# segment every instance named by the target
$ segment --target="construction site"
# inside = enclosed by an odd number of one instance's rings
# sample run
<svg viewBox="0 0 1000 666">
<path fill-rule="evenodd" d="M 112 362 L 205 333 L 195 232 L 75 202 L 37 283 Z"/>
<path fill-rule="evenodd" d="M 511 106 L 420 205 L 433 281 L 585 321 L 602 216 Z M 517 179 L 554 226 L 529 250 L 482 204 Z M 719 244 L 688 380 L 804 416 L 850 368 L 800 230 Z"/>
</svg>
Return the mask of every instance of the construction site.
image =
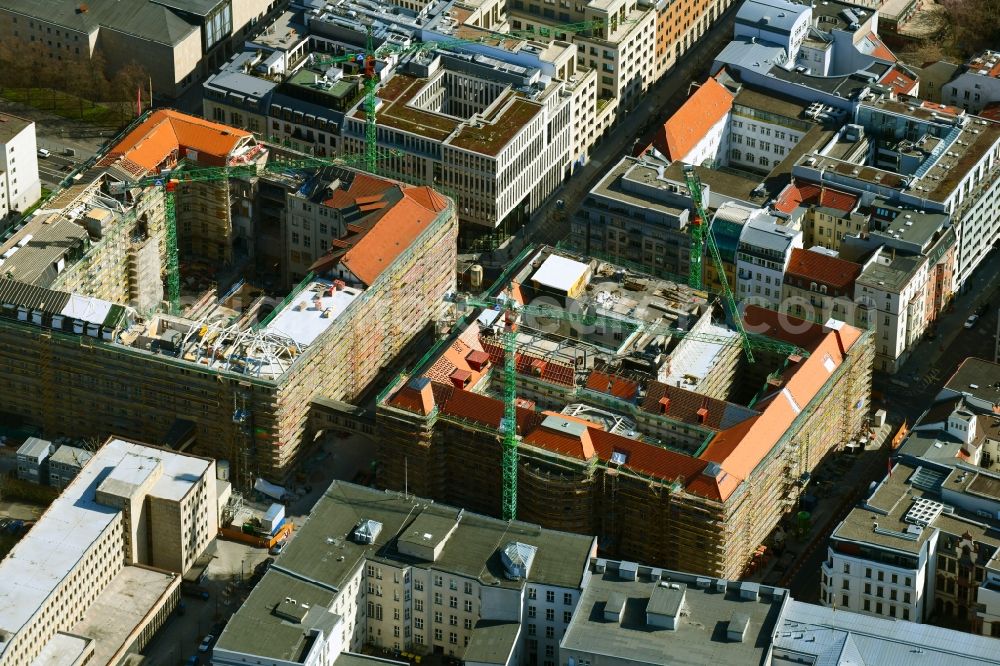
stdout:
<svg viewBox="0 0 1000 666">
<path fill-rule="evenodd" d="M 454 296 L 441 327 L 448 334 L 409 374 L 402 375 L 381 394 L 376 420 L 379 465 L 378 483 L 494 515 L 509 514 L 511 492 L 516 492 L 516 517 L 552 528 L 599 535 L 599 548 L 604 554 L 712 576 L 738 578 L 779 520 L 796 505 L 814 469 L 829 453 L 841 449 L 861 430 L 869 413 L 873 348 L 871 333 L 837 321 L 814 324 L 748 306 L 741 325 L 732 326 L 705 292 L 600 261 L 544 247 L 522 256 L 486 297 Z M 506 443 L 515 442 L 516 458 L 505 464 Z"/>
<path fill-rule="evenodd" d="M 399 354 L 422 337 L 448 308 L 442 297 L 454 288 L 457 223 L 453 203 L 432 190 L 368 176 L 325 159 L 291 163 L 269 160 L 269 149 L 246 132 L 171 111 L 156 111 L 130 130 L 73 186 L 65 190 L 0 247 L 0 382 L 5 394 L 0 427 L 34 426 L 49 436 L 99 437 L 112 433 L 230 461 L 237 488 L 249 487 L 257 477 L 282 482 L 323 425 L 316 425 L 314 400 L 324 400 L 322 409 L 360 397 Z M 257 237 L 256 185 L 271 173 L 303 184 L 321 178 L 325 210 L 350 224 L 329 230 L 314 268 L 289 290 L 264 289 L 243 239 Z M 278 226 L 287 223 L 284 213 L 276 215 Z"/>
</svg>

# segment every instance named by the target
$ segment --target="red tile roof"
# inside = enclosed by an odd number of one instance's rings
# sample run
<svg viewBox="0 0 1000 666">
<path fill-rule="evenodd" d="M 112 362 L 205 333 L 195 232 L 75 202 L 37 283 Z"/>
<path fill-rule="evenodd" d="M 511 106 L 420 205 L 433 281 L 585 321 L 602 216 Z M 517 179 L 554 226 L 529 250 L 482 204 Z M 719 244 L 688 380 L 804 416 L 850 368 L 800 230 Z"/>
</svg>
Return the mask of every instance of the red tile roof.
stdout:
<svg viewBox="0 0 1000 666">
<path fill-rule="evenodd" d="M 897 67 L 894 67 L 887 71 L 879 81 L 879 83 L 892 89 L 898 95 L 902 95 L 911 94 L 917 85 L 917 78 L 901 70 Z"/>
<path fill-rule="evenodd" d="M 565 364 L 541 358 L 521 352 L 515 352 L 515 364 L 518 374 L 527 374 L 538 377 L 545 381 L 572 387 L 575 379 L 575 368 Z M 504 350 L 499 344 L 484 340 L 482 344 L 484 351 L 490 354 L 493 365 L 502 366 L 504 357 Z"/>
<path fill-rule="evenodd" d="M 586 388 L 603 393 L 607 393 L 621 399 L 628 401 L 632 401 L 636 396 L 640 387 L 637 382 L 614 375 L 601 372 L 593 371 L 589 376 L 586 383 Z"/>
<path fill-rule="evenodd" d="M 324 200 L 323 205 L 333 208 L 346 208 L 350 206 L 381 200 L 386 193 L 396 187 L 395 183 L 387 179 L 375 177 L 365 173 L 357 173 L 346 187 L 338 187 L 332 192 L 331 196 Z"/>
<path fill-rule="evenodd" d="M 800 206 L 820 206 L 839 210 L 846 213 L 855 209 L 859 200 L 858 195 L 803 181 L 795 181 L 786 186 L 775 203 L 775 209 L 785 213 L 790 213 Z"/>
<path fill-rule="evenodd" d="M 368 224 L 349 225 L 348 234 L 336 240 L 333 250 L 313 263 L 312 270 L 325 271 L 340 263 L 363 283 L 370 286 L 381 274 L 437 217 L 448 206 L 448 200 L 428 187 L 412 187 L 392 184 L 390 189 L 398 188 L 402 195 L 393 205 L 382 207 L 382 214 Z M 352 200 L 357 205 L 358 197 L 356 193 Z M 377 207 L 374 202 L 363 205 Z M 332 201 L 338 192 L 327 201 Z M 370 199 L 363 197 L 367 203 Z"/>
<path fill-rule="evenodd" d="M 875 32 L 871 32 L 867 37 L 875 46 L 875 47 L 871 54 L 871 56 L 894 62 L 898 60 L 892 51 L 888 49 Z"/>
<path fill-rule="evenodd" d="M 171 110 L 157 110 L 149 118 L 126 135 L 101 161 L 100 165 L 107 165 L 119 158 L 124 158 L 148 171 L 157 171 L 169 157 L 182 158 L 194 151 L 197 155 L 196 162 L 221 166 L 226 164 L 231 154 L 238 146 L 249 142 L 253 135 L 249 132 Z"/>
<path fill-rule="evenodd" d="M 845 289 L 850 287 L 860 274 L 862 268 L 859 264 L 815 251 L 793 248 L 788 268 L 786 270 L 786 283 L 789 276 L 803 279 L 837 289 Z"/>
<path fill-rule="evenodd" d="M 666 122 L 653 141 L 653 146 L 671 160 L 681 160 L 691 151 L 713 126 L 731 110 L 734 97 L 732 93 L 713 78 L 708 78 L 682 106 Z"/>
</svg>

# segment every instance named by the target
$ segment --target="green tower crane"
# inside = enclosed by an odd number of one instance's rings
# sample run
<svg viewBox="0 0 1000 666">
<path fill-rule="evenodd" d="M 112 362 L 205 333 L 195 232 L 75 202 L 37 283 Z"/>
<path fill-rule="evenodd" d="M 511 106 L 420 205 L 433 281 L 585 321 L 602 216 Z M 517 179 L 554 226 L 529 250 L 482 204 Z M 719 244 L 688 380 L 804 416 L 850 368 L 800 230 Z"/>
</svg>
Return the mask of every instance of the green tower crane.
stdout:
<svg viewBox="0 0 1000 666">
<path fill-rule="evenodd" d="M 462 38 L 426 41 L 406 46 L 399 46 L 387 42 L 375 48 L 371 25 L 366 28 L 366 45 L 364 53 L 356 53 L 320 58 L 314 61 L 312 65 L 320 67 L 347 62 L 363 63 L 365 129 L 364 162 L 366 170 L 375 175 L 377 166 L 377 146 L 376 101 L 379 82 L 375 69 L 376 59 L 393 55 L 402 56 L 439 49 L 489 43 L 495 41 L 499 43 L 507 39 L 527 39 L 548 38 L 561 34 L 600 31 L 607 27 L 601 19 L 581 22 L 562 24 L 550 27 L 540 26 L 538 30 L 527 30 L 489 33 L 474 39 Z M 615 26 L 638 22 L 633 19 L 618 21 Z"/>
<path fill-rule="evenodd" d="M 735 337 L 701 332 L 691 332 L 660 324 L 653 324 L 629 317 L 574 313 L 567 310 L 550 306 L 521 305 L 509 295 L 492 300 L 464 298 L 458 302 L 460 306 L 498 310 L 503 313 L 504 321 L 501 337 L 503 350 L 503 394 L 504 410 L 498 431 L 502 450 L 502 463 L 501 467 L 502 489 L 501 509 L 504 520 L 515 520 L 517 511 L 518 459 L 518 447 L 516 395 L 517 378 L 516 354 L 517 321 L 519 316 L 530 316 L 559 320 L 592 327 L 599 318 L 608 324 L 626 327 L 631 331 L 730 346 L 752 347 L 788 355 L 796 354 L 803 358 L 809 357 L 809 352 L 795 345 L 764 336 L 748 334 L 744 331 Z"/>
<path fill-rule="evenodd" d="M 127 188 L 163 187 L 166 231 L 166 276 L 167 298 L 172 313 L 178 313 L 180 305 L 180 282 L 175 201 L 176 186 L 186 183 L 219 181 L 234 178 L 245 178 L 266 173 L 283 173 L 329 166 L 346 166 L 366 160 L 370 157 L 366 154 L 361 156 L 353 155 L 330 158 L 312 157 L 294 160 L 276 160 L 261 164 L 255 164 L 174 170 L 143 178 L 127 184 Z M 396 154 L 396 150 L 382 153 L 376 151 L 375 160 Z"/>
<path fill-rule="evenodd" d="M 718 249 L 711 231 L 707 230 L 708 218 L 705 212 L 702 198 L 701 181 L 692 165 L 683 165 L 686 184 L 693 200 L 695 219 L 692 224 L 691 263 L 691 273 L 689 277 L 689 284 L 700 288 L 702 281 L 701 260 L 703 253 L 703 244 L 707 242 L 709 251 L 723 286 L 723 299 L 743 347 L 748 361 L 754 362 L 750 339 L 745 329 L 744 323 L 728 281 Z M 695 260 L 695 253 L 697 253 L 697 264 Z"/>
</svg>

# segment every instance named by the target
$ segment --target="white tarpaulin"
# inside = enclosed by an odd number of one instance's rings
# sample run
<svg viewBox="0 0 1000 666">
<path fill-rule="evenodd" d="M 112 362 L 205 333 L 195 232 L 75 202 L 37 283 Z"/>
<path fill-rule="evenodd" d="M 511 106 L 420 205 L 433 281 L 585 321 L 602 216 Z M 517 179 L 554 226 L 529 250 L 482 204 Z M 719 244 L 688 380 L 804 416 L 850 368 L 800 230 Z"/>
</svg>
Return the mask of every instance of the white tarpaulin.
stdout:
<svg viewBox="0 0 1000 666">
<path fill-rule="evenodd" d="M 284 488 L 284 487 L 273 484 L 259 477 L 255 482 L 254 489 L 276 500 L 280 501 L 288 494 Z"/>
</svg>

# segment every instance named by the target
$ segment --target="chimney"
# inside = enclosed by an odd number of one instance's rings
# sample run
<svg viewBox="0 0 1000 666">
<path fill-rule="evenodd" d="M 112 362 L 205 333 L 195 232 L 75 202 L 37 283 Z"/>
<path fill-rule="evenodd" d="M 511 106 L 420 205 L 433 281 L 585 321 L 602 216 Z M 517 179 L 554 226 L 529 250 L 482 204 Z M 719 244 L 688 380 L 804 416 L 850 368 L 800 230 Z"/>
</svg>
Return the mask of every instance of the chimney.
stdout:
<svg viewBox="0 0 1000 666">
<path fill-rule="evenodd" d="M 670 397 L 662 397 L 659 401 L 659 409 L 661 414 L 667 414 L 669 410 L 670 402 Z"/>
<path fill-rule="evenodd" d="M 705 424 L 707 420 L 709 413 L 708 409 L 704 407 L 697 409 L 697 416 L 699 424 Z"/>
</svg>

